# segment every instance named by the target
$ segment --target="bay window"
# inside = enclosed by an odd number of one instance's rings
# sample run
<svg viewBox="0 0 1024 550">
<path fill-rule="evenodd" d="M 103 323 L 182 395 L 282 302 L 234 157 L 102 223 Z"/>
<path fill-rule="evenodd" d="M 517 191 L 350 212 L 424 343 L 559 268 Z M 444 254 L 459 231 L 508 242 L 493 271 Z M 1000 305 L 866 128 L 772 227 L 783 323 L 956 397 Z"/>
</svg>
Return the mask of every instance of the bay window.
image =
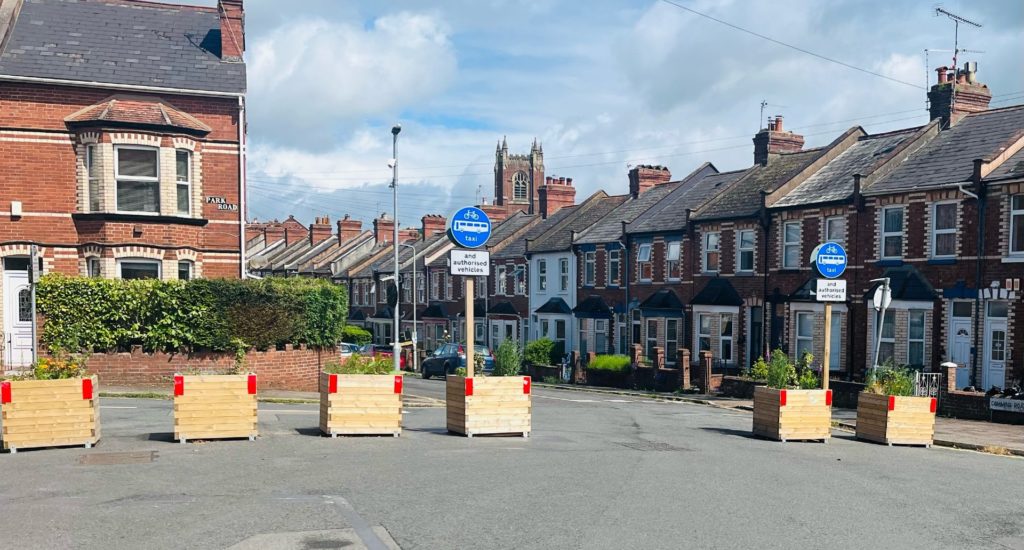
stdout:
<svg viewBox="0 0 1024 550">
<path fill-rule="evenodd" d="M 191 167 L 192 165 L 191 152 L 184 150 L 176 150 L 176 192 L 177 212 L 179 215 L 188 216 L 191 212 Z"/>
<path fill-rule="evenodd" d="M 124 259 L 117 262 L 118 277 L 122 279 L 159 279 L 161 274 L 161 263 L 155 260 L 133 259 Z"/>
<path fill-rule="evenodd" d="M 920 367 L 924 365 L 925 319 L 925 312 L 922 310 L 911 310 L 908 314 L 908 365 L 915 367 Z"/>
<path fill-rule="evenodd" d="M 802 357 L 804 353 L 813 353 L 814 319 L 814 314 L 809 312 L 800 312 L 796 314 L 796 335 L 795 358 L 799 361 Z"/>
<path fill-rule="evenodd" d="M 86 146 L 85 155 L 85 163 L 88 181 L 89 212 L 99 212 L 101 209 L 101 173 L 96 158 L 97 146 L 91 144 Z"/>
<path fill-rule="evenodd" d="M 115 155 L 116 210 L 123 212 L 133 212 L 160 213 L 160 200 L 158 150 L 154 148 L 118 146 L 114 149 Z"/>
</svg>

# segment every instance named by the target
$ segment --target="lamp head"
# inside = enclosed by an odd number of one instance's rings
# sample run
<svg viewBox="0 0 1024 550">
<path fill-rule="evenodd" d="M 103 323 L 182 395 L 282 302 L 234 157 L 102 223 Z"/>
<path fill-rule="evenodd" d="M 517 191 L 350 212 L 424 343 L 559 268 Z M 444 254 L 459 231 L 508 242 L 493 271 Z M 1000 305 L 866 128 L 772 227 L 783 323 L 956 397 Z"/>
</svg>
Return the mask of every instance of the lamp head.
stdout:
<svg viewBox="0 0 1024 550">
<path fill-rule="evenodd" d="M 396 136 L 400 133 L 401 129 L 401 125 L 397 124 L 392 127 L 391 132 L 394 136 Z"/>
</svg>

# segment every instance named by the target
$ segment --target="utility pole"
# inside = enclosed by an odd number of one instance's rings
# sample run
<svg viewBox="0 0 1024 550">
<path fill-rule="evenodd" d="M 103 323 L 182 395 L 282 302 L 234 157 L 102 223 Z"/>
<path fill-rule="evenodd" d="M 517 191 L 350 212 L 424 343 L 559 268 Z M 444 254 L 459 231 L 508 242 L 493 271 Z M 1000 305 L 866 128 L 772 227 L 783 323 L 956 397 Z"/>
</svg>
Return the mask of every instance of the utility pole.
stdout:
<svg viewBox="0 0 1024 550">
<path fill-rule="evenodd" d="M 389 163 L 392 170 L 393 208 L 394 213 L 393 217 L 394 283 L 396 287 L 396 292 L 399 291 L 399 232 L 397 178 L 397 137 L 401 130 L 401 126 L 397 123 L 391 130 L 393 137 L 393 157 Z M 400 372 L 400 364 L 401 345 L 399 339 L 399 323 L 400 295 L 394 306 L 392 341 L 393 357 L 393 371 Z"/>
</svg>

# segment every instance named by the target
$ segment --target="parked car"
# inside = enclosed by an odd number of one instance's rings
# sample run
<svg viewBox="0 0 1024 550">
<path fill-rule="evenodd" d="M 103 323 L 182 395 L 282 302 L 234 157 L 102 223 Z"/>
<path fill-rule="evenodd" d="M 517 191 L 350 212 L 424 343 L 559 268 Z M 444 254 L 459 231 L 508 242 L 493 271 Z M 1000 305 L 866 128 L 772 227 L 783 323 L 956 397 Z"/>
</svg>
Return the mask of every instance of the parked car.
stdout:
<svg viewBox="0 0 1024 550">
<path fill-rule="evenodd" d="M 448 343 L 440 346 L 421 363 L 422 378 L 428 379 L 434 376 L 446 376 L 454 373 L 457 368 L 466 366 L 466 351 L 463 344 Z M 474 352 L 484 355 L 484 364 L 483 371 L 487 373 L 493 371 L 494 365 L 494 359 L 490 350 L 484 344 L 475 344 Z"/>
<path fill-rule="evenodd" d="M 376 359 L 393 359 L 393 350 L 390 345 L 372 344 L 368 344 L 362 348 L 360 354 L 365 356 L 372 357 Z M 405 371 L 406 363 L 406 358 L 404 353 L 400 357 L 400 368 Z"/>
<path fill-rule="evenodd" d="M 361 352 L 362 347 L 355 344 L 343 342 L 339 344 L 339 351 L 341 359 L 346 359 L 352 356 Z"/>
</svg>

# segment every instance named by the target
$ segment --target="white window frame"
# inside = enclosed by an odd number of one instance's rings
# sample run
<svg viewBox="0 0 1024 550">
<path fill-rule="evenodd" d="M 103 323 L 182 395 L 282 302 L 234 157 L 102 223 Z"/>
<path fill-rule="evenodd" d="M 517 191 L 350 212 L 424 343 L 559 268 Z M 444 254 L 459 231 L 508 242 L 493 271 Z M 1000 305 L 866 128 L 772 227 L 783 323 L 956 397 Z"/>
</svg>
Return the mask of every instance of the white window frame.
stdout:
<svg viewBox="0 0 1024 550">
<path fill-rule="evenodd" d="M 435 272 L 433 277 L 431 277 L 430 286 L 430 300 L 439 300 L 441 295 L 441 290 L 440 292 L 441 285 L 440 276 Z"/>
<path fill-rule="evenodd" d="M 698 354 L 702 351 L 711 351 L 712 341 L 711 325 L 712 313 L 697 313 L 697 321 L 696 325 L 697 329 L 697 350 Z M 707 319 L 707 332 L 704 332 L 704 320 Z M 705 338 L 707 341 L 707 345 L 702 344 Z"/>
<path fill-rule="evenodd" d="M 518 171 L 513 174 L 512 181 L 512 200 L 517 201 L 526 201 L 529 197 L 529 176 L 524 172 Z M 519 193 L 519 184 L 522 184 L 522 197 Z"/>
<path fill-rule="evenodd" d="M 782 228 L 782 248 L 781 265 L 782 269 L 796 269 L 800 267 L 802 221 L 788 221 L 783 223 Z M 794 240 L 790 240 L 790 230 L 791 226 L 796 228 Z M 795 253 L 791 262 L 788 252 L 795 249 Z"/>
<path fill-rule="evenodd" d="M 96 167 L 96 156 L 98 149 L 98 145 L 94 144 L 88 144 L 85 148 L 85 156 L 84 160 L 86 173 L 87 188 L 87 192 L 89 200 L 87 209 L 91 212 L 101 212 L 102 178 L 97 168 L 95 175 L 93 172 Z"/>
<path fill-rule="evenodd" d="M 931 204 L 931 221 L 930 244 L 931 258 L 956 258 L 956 234 L 958 230 L 957 218 L 958 216 L 958 201 L 942 201 Z M 937 213 L 940 206 L 952 206 L 954 211 L 954 224 L 949 228 L 938 229 L 937 224 L 938 218 Z M 938 237 L 941 235 L 950 235 L 954 236 L 953 249 L 949 254 L 938 254 L 937 247 Z"/>
<path fill-rule="evenodd" d="M 740 273 L 750 273 L 754 272 L 755 262 L 756 234 L 755 230 L 751 229 L 741 229 L 736 232 L 737 239 L 736 250 L 737 248 L 736 267 L 736 271 Z M 750 264 L 749 268 L 744 268 L 743 263 L 743 258 L 744 254 L 749 254 Z M 750 235 L 750 239 L 749 246 L 744 246 L 744 234 Z"/>
<path fill-rule="evenodd" d="M 702 258 L 703 258 L 702 271 L 706 273 L 718 273 L 721 269 L 721 236 L 720 232 L 708 232 L 704 234 L 703 243 L 704 244 Z M 712 252 L 716 254 L 716 264 L 713 270 L 710 265 L 710 255 Z M 715 243 L 713 250 L 711 247 L 711 242 L 713 236 Z"/>
<path fill-rule="evenodd" d="M 658 318 L 647 318 L 645 325 L 645 357 L 653 363 L 654 358 L 653 356 L 654 348 L 659 346 L 658 331 Z M 652 338 L 652 324 L 654 328 Z"/>
<path fill-rule="evenodd" d="M 145 264 L 156 265 L 156 280 L 162 280 L 162 261 L 145 258 L 121 258 L 116 261 L 116 271 L 118 280 L 122 278 L 122 265 L 125 263 Z"/>
<path fill-rule="evenodd" d="M 453 300 L 453 295 L 454 283 L 453 278 L 450 274 L 444 274 L 444 292 L 445 300 Z"/>
<path fill-rule="evenodd" d="M 412 303 L 412 285 L 411 276 L 403 274 L 401 277 L 402 282 L 401 289 L 401 299 L 402 303 Z"/>
<path fill-rule="evenodd" d="M 176 271 L 178 279 L 181 280 L 181 272 L 183 267 L 187 266 L 188 270 L 187 279 L 183 280 L 191 280 L 195 278 L 195 263 L 190 260 L 178 260 L 176 265 L 177 269 Z"/>
<path fill-rule="evenodd" d="M 416 282 L 416 287 L 417 303 L 426 303 L 425 277 L 423 273 L 417 273 L 415 280 Z"/>
<path fill-rule="evenodd" d="M 514 291 L 515 295 L 521 295 L 525 296 L 527 294 L 526 281 L 527 265 L 518 265 L 510 264 L 512 267 L 514 275 Z"/>
<path fill-rule="evenodd" d="M 677 363 L 681 327 L 683 323 L 681 319 L 673 318 L 665 318 L 665 346 L 664 350 L 665 356 L 665 366 L 678 366 Z M 669 329 L 671 325 L 675 325 L 673 329 Z"/>
<path fill-rule="evenodd" d="M 192 216 L 192 190 L 193 156 L 192 152 L 186 149 L 175 149 L 175 210 L 178 215 L 183 216 Z M 181 179 L 182 175 L 177 172 L 177 155 L 184 153 L 186 158 L 186 179 Z M 180 209 L 178 203 L 178 194 L 184 186 L 187 198 L 185 212 Z"/>
<path fill-rule="evenodd" d="M 569 290 L 570 279 L 569 272 L 569 258 L 559 258 L 559 271 L 560 291 L 565 292 Z"/>
<path fill-rule="evenodd" d="M 666 241 L 666 270 L 665 275 L 667 281 L 679 281 L 681 278 L 681 264 L 682 242 L 679 240 Z M 673 264 L 677 273 L 673 276 Z"/>
<path fill-rule="evenodd" d="M 495 275 L 495 294 L 501 296 L 507 295 L 506 266 L 500 265 L 495 268 L 496 277 Z"/>
<path fill-rule="evenodd" d="M 927 318 L 925 310 L 908 310 L 907 315 L 907 364 L 911 366 L 922 366 L 926 364 L 925 349 L 926 351 L 925 340 Z M 914 338 L 912 334 L 911 327 L 915 317 L 919 317 L 921 324 L 921 331 L 920 338 Z M 921 363 L 912 363 L 912 347 L 919 344 L 921 355 Z"/>
<path fill-rule="evenodd" d="M 88 277 L 98 278 L 102 276 L 102 261 L 100 257 L 94 256 L 86 257 L 86 273 Z"/>
<path fill-rule="evenodd" d="M 583 284 L 586 286 L 595 286 L 596 282 L 596 251 L 584 251 L 584 277 Z"/>
<path fill-rule="evenodd" d="M 795 315 L 795 322 L 794 333 L 795 337 L 794 350 L 794 357 L 798 362 L 802 355 L 801 349 L 812 354 L 814 353 L 814 335 L 815 313 L 810 311 L 797 311 Z M 808 325 L 811 330 L 810 334 L 801 334 L 801 328 L 802 324 L 801 321 L 802 317 L 811 319 Z M 803 342 L 807 345 L 802 346 Z"/>
<path fill-rule="evenodd" d="M 1014 242 L 1014 238 L 1019 226 L 1024 226 L 1024 193 L 1018 194 L 1010 195 L 1009 200 L 1009 228 L 1010 232 L 1008 240 L 1008 255 L 1018 257 L 1024 257 L 1024 238 L 1020 238 L 1020 242 Z M 1014 208 L 1014 203 L 1015 199 L 1019 200 L 1019 208 Z M 1024 234 L 1024 229 L 1019 230 Z"/>
<path fill-rule="evenodd" d="M 474 287 L 474 298 L 486 298 L 488 293 L 487 276 L 477 276 Z"/>
<path fill-rule="evenodd" d="M 593 347 L 593 351 L 597 354 L 607 354 L 609 347 L 609 336 L 608 331 L 609 327 L 609 323 L 607 319 L 595 319 L 593 331 L 594 332 Z M 602 338 L 604 341 L 604 346 L 600 345 Z"/>
<path fill-rule="evenodd" d="M 637 252 L 637 256 L 638 280 L 644 282 L 649 282 L 653 280 L 653 270 L 652 255 L 653 243 L 640 243 Z M 645 276 L 644 272 L 645 267 L 650 272 Z"/>
<path fill-rule="evenodd" d="M 545 259 L 539 259 L 538 262 L 538 289 L 541 291 L 545 291 L 547 288 L 547 263 Z"/>
<path fill-rule="evenodd" d="M 891 316 L 891 322 L 887 322 L 881 314 L 881 312 L 875 312 L 874 316 L 876 321 L 873 331 L 878 335 L 878 322 L 883 322 L 880 340 L 881 344 L 887 344 L 892 346 L 892 353 L 890 357 L 885 357 L 879 350 L 878 360 L 880 365 L 884 364 L 889 359 L 896 363 L 896 328 L 895 324 L 896 318 L 896 311 L 890 308 L 885 311 L 885 316 Z M 892 336 L 885 336 L 886 329 L 892 330 Z"/>
<path fill-rule="evenodd" d="M 824 230 L 825 242 L 835 242 L 845 247 L 847 242 L 847 229 L 845 216 L 832 216 L 824 218 L 823 222 L 824 226 Z M 843 238 L 838 238 L 833 234 L 832 223 L 837 223 L 842 228 L 843 234 Z"/>
<path fill-rule="evenodd" d="M 619 286 L 621 282 L 621 249 L 611 249 L 607 251 L 607 265 L 606 280 L 608 286 Z"/>
<path fill-rule="evenodd" d="M 879 221 L 880 237 L 880 251 L 879 249 L 880 258 L 884 260 L 889 259 L 902 259 L 905 252 L 904 231 L 906 224 L 906 215 L 905 208 L 901 205 L 883 207 L 881 213 L 881 217 Z M 887 231 L 885 226 L 886 222 L 886 213 L 892 210 L 899 210 L 901 213 L 901 222 L 899 231 Z M 899 255 L 886 255 L 886 240 L 890 238 L 899 238 L 900 250 Z"/>
<path fill-rule="evenodd" d="M 731 363 L 735 361 L 735 347 L 733 334 L 736 326 L 736 314 L 730 313 L 721 313 L 719 319 L 719 358 L 726 363 Z M 730 330 L 727 335 L 724 331 L 727 319 L 729 320 Z M 729 345 L 729 353 L 726 357 L 725 348 L 726 341 Z"/>
<path fill-rule="evenodd" d="M 114 147 L 114 171 L 115 187 L 114 192 L 115 210 L 120 213 L 124 213 L 160 216 L 161 211 L 160 166 L 160 148 L 141 146 L 118 145 Z M 119 185 L 121 181 L 130 182 L 152 183 L 156 185 L 157 189 L 157 203 L 155 211 L 144 211 L 122 210 L 120 206 L 118 197 Z M 121 150 L 142 150 L 155 152 L 156 159 L 156 177 L 121 176 L 119 172 L 119 156 Z"/>
</svg>

